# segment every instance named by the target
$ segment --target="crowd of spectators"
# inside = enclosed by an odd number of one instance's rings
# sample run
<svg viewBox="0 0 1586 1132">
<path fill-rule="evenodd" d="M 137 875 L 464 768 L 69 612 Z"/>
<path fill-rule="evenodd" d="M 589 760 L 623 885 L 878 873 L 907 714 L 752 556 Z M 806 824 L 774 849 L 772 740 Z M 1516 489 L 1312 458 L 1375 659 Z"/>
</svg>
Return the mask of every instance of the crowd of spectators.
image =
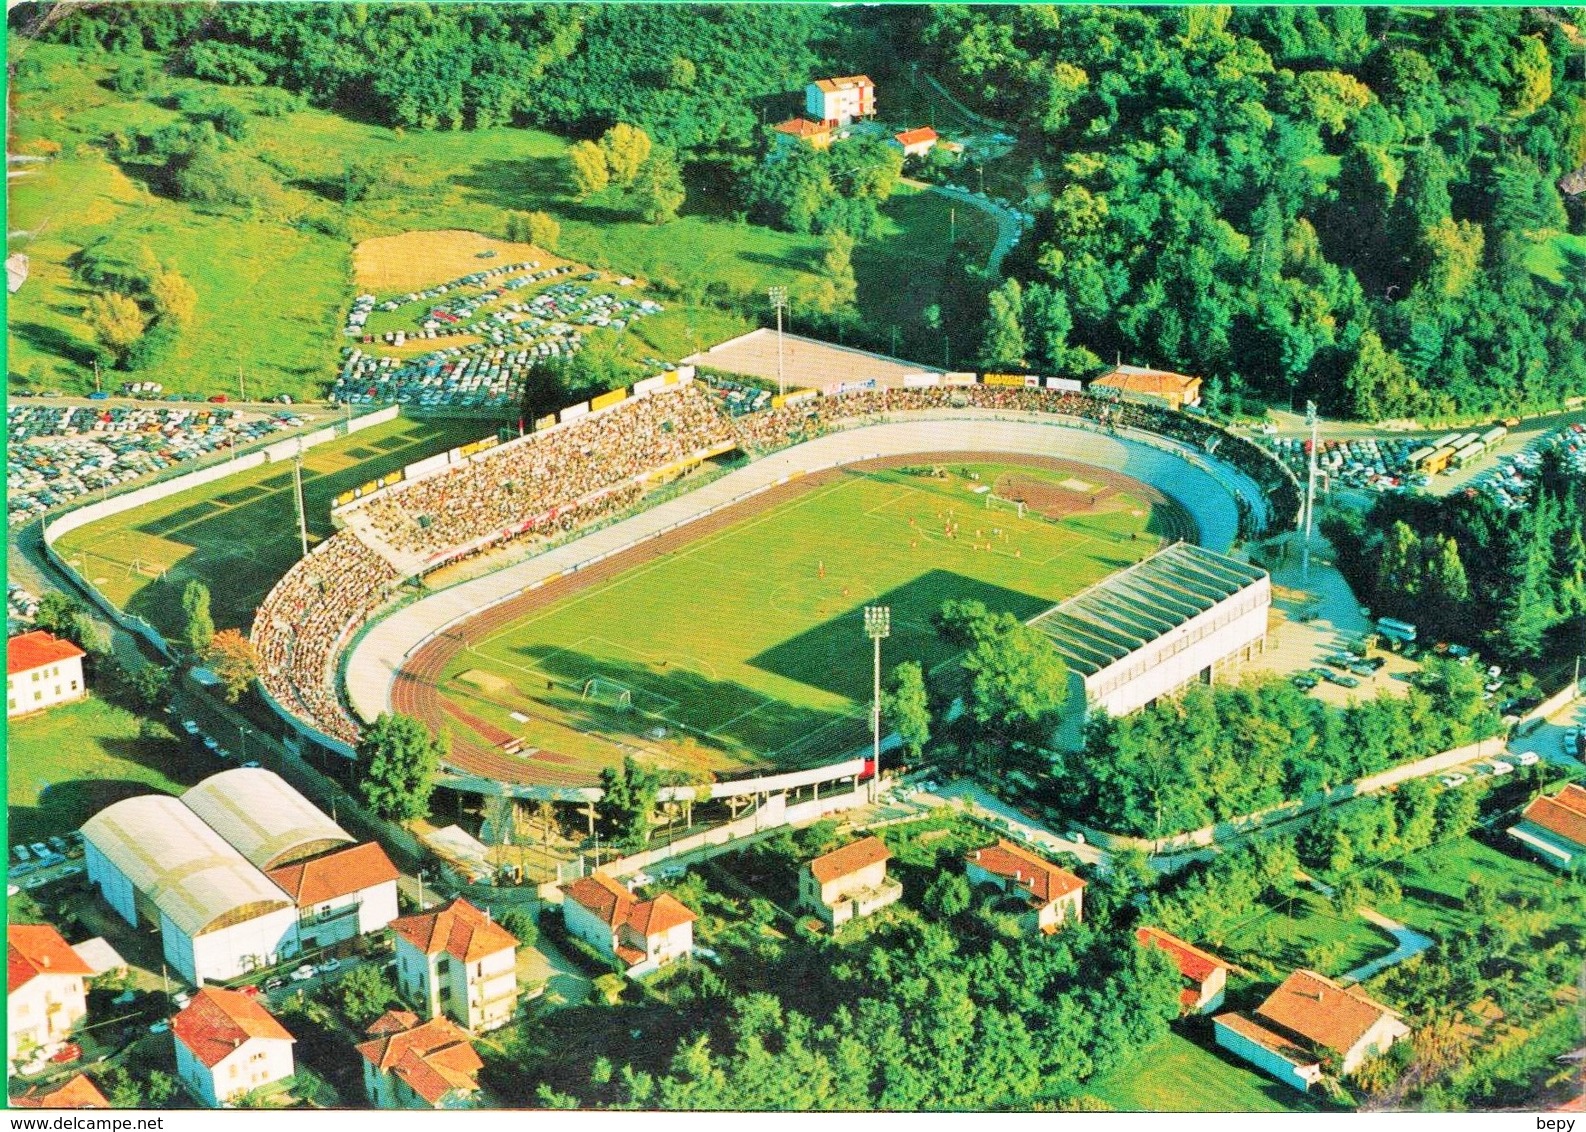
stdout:
<svg viewBox="0 0 1586 1132">
<path fill-rule="evenodd" d="M 381 604 L 401 574 L 382 553 L 420 558 L 426 570 L 521 536 L 552 538 L 638 504 L 652 476 L 700 451 L 731 442 L 754 453 L 772 452 L 867 418 L 916 410 L 961 408 L 1061 414 L 1103 430 L 1132 428 L 1167 436 L 1239 467 L 1270 495 L 1269 523 L 1291 524 L 1299 504 L 1292 480 L 1278 462 L 1254 445 L 1190 416 L 1164 409 L 1076 392 L 980 385 L 875 390 L 803 400 L 764 412 L 735 416 L 701 384 L 690 384 L 619 405 L 545 433 L 495 448 L 479 458 L 385 492 L 359 505 L 362 518 L 293 569 L 261 606 L 253 633 L 271 695 L 335 737 L 355 744 L 359 729 L 334 690 L 334 656 L 343 639 Z"/>
<path fill-rule="evenodd" d="M 490 452 L 482 458 L 383 493 L 360 507 L 381 539 L 400 552 L 425 555 L 553 524 L 581 502 L 635 485 L 647 475 L 705 449 L 733 440 L 732 427 L 704 391 L 692 385 L 627 401 L 613 408 Z M 580 507 L 580 523 L 590 512 Z"/>
<path fill-rule="evenodd" d="M 360 730 L 334 690 L 333 662 L 342 639 L 378 608 L 399 579 L 396 571 L 382 557 L 345 531 L 332 537 L 295 565 L 267 597 L 256 617 L 251 638 L 259 656 L 260 680 L 275 700 L 335 738 L 356 745 Z"/>
</svg>

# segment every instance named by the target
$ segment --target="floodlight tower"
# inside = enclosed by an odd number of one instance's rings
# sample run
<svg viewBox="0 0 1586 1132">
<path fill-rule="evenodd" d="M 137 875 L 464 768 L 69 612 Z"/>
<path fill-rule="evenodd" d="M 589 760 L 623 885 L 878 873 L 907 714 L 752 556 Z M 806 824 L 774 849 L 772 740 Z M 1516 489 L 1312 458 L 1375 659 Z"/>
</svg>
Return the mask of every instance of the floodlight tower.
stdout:
<svg viewBox="0 0 1586 1132">
<path fill-rule="evenodd" d="M 779 395 L 785 395 L 785 384 L 783 366 L 783 314 L 788 298 L 788 290 L 786 286 L 773 286 L 768 291 L 769 298 L 776 311 L 777 329 L 777 351 Z"/>
<path fill-rule="evenodd" d="M 1308 584 L 1312 533 L 1319 438 L 1319 421 L 1315 402 L 1306 401 L 1306 423 L 1310 428 L 1311 434 L 1304 516 L 1304 540 L 1302 546 L 1302 585 Z"/>
<path fill-rule="evenodd" d="M 890 635 L 890 606 L 867 606 L 864 610 L 864 627 L 866 635 L 874 642 L 874 689 L 872 710 L 873 752 L 872 778 L 870 792 L 871 801 L 878 800 L 880 791 L 881 692 L 881 641 Z"/>
</svg>

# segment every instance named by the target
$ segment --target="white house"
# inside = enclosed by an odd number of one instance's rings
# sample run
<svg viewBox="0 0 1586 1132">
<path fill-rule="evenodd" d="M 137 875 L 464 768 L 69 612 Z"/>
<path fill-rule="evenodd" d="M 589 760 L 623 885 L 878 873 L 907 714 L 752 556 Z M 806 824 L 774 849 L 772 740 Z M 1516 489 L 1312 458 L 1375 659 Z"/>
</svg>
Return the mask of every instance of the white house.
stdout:
<svg viewBox="0 0 1586 1132">
<path fill-rule="evenodd" d="M 87 694 L 82 668 L 83 649 L 41 630 L 27 633 L 9 639 L 7 645 L 7 672 L 8 718 L 42 710 L 54 705 L 85 698 Z"/>
<path fill-rule="evenodd" d="M 372 1039 L 356 1046 L 364 1061 L 364 1083 L 370 1104 L 381 1109 L 459 1109 L 472 1107 L 479 1088 L 476 1077 L 483 1064 L 466 1033 L 444 1016 L 422 1022 L 411 1012 L 389 1011 L 368 1028 Z"/>
<path fill-rule="evenodd" d="M 296 953 L 298 911 L 287 895 L 177 798 L 156 794 L 129 798 L 103 809 L 82 826 L 88 878 L 128 924 L 158 927 L 165 958 L 176 971 L 193 984 L 234 979 L 259 967 L 272 965 Z"/>
<path fill-rule="evenodd" d="M 240 1095 L 295 1075 L 292 1046 L 295 1039 L 257 999 L 239 992 L 213 987 L 200 988 L 189 1004 L 172 1021 L 178 1076 L 193 1094 L 209 1107 L 218 1108 L 233 1102 Z"/>
<path fill-rule="evenodd" d="M 818 122 L 831 121 L 844 126 L 848 125 L 856 118 L 872 117 L 875 113 L 875 85 L 868 76 L 858 75 L 816 80 L 806 85 L 806 113 Z"/>
<path fill-rule="evenodd" d="M 1068 922 L 1079 923 L 1082 918 L 1082 896 L 1085 882 L 1075 875 L 1008 841 L 999 839 L 995 844 L 969 851 L 965 856 L 966 876 L 972 885 L 992 884 L 1018 899 L 1025 909 L 1020 918 L 1021 929 L 1029 933 L 1039 932 L 1049 934 Z"/>
<path fill-rule="evenodd" d="M 894 148 L 901 149 L 905 157 L 924 157 L 938 144 L 939 136 L 933 128 L 926 126 L 897 133 L 888 141 Z"/>
<path fill-rule="evenodd" d="M 370 842 L 270 870 L 266 876 L 293 899 L 298 909 L 298 939 L 301 947 L 324 947 L 361 935 L 381 931 L 398 917 L 397 880 L 400 872 L 378 844 Z"/>
<path fill-rule="evenodd" d="M 663 893 L 652 900 L 638 901 L 619 883 L 606 874 L 597 872 L 566 887 L 562 904 L 564 924 L 570 932 L 605 953 L 626 963 L 631 977 L 646 974 L 688 954 L 692 950 L 694 913 L 670 894 Z"/>
<path fill-rule="evenodd" d="M 18 1056 L 61 1044 L 87 1012 L 85 980 L 94 973 L 52 926 L 16 924 L 8 928 L 8 1059 L 16 1060 Z"/>
<path fill-rule="evenodd" d="M 1324 1060 L 1334 1060 L 1338 1075 L 1350 1074 L 1368 1059 L 1383 1053 L 1411 1031 L 1398 1014 L 1353 988 L 1345 988 L 1314 971 L 1296 970 L 1248 1017 L 1234 1012 L 1213 1018 L 1217 1043 L 1290 1085 L 1304 1091 L 1322 1077 Z"/>
<path fill-rule="evenodd" d="M 852 919 L 866 917 L 897 901 L 902 895 L 902 884 L 887 875 L 887 864 L 891 856 L 884 843 L 877 837 L 869 836 L 849 844 L 806 863 L 800 873 L 799 904 L 814 913 L 830 927 L 839 927 Z"/>
<path fill-rule="evenodd" d="M 517 939 L 467 900 L 459 898 L 443 908 L 396 919 L 390 925 L 395 937 L 398 981 L 401 991 L 429 1019 L 444 1013 L 474 1033 L 496 1028 L 511 1020 L 517 1002 L 516 957 Z"/>
</svg>

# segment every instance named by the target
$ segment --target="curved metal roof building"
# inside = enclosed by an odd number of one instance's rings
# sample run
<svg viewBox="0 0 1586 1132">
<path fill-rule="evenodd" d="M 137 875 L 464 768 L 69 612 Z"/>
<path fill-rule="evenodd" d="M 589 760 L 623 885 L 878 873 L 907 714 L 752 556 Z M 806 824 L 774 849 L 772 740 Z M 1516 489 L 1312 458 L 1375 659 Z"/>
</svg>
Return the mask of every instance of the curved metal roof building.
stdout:
<svg viewBox="0 0 1586 1132">
<path fill-rule="evenodd" d="M 261 871 L 268 870 L 355 843 L 355 839 L 278 775 L 261 768 L 236 768 L 212 775 L 188 790 L 180 801 Z"/>
</svg>

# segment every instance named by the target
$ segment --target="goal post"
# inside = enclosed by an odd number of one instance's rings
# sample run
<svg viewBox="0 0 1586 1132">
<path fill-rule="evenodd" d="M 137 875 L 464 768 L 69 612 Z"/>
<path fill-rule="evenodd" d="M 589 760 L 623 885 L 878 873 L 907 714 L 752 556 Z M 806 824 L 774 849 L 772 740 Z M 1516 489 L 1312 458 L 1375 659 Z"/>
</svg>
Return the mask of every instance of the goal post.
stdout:
<svg viewBox="0 0 1586 1132">
<path fill-rule="evenodd" d="M 1026 504 L 1022 501 L 1008 500 L 989 492 L 984 496 L 987 510 L 1003 510 L 1016 512 L 1018 518 L 1023 519 L 1026 515 Z"/>
<path fill-rule="evenodd" d="M 582 698 L 613 706 L 624 711 L 631 710 L 633 706 L 632 690 L 617 681 L 597 676 L 586 680 L 583 687 Z"/>
</svg>

